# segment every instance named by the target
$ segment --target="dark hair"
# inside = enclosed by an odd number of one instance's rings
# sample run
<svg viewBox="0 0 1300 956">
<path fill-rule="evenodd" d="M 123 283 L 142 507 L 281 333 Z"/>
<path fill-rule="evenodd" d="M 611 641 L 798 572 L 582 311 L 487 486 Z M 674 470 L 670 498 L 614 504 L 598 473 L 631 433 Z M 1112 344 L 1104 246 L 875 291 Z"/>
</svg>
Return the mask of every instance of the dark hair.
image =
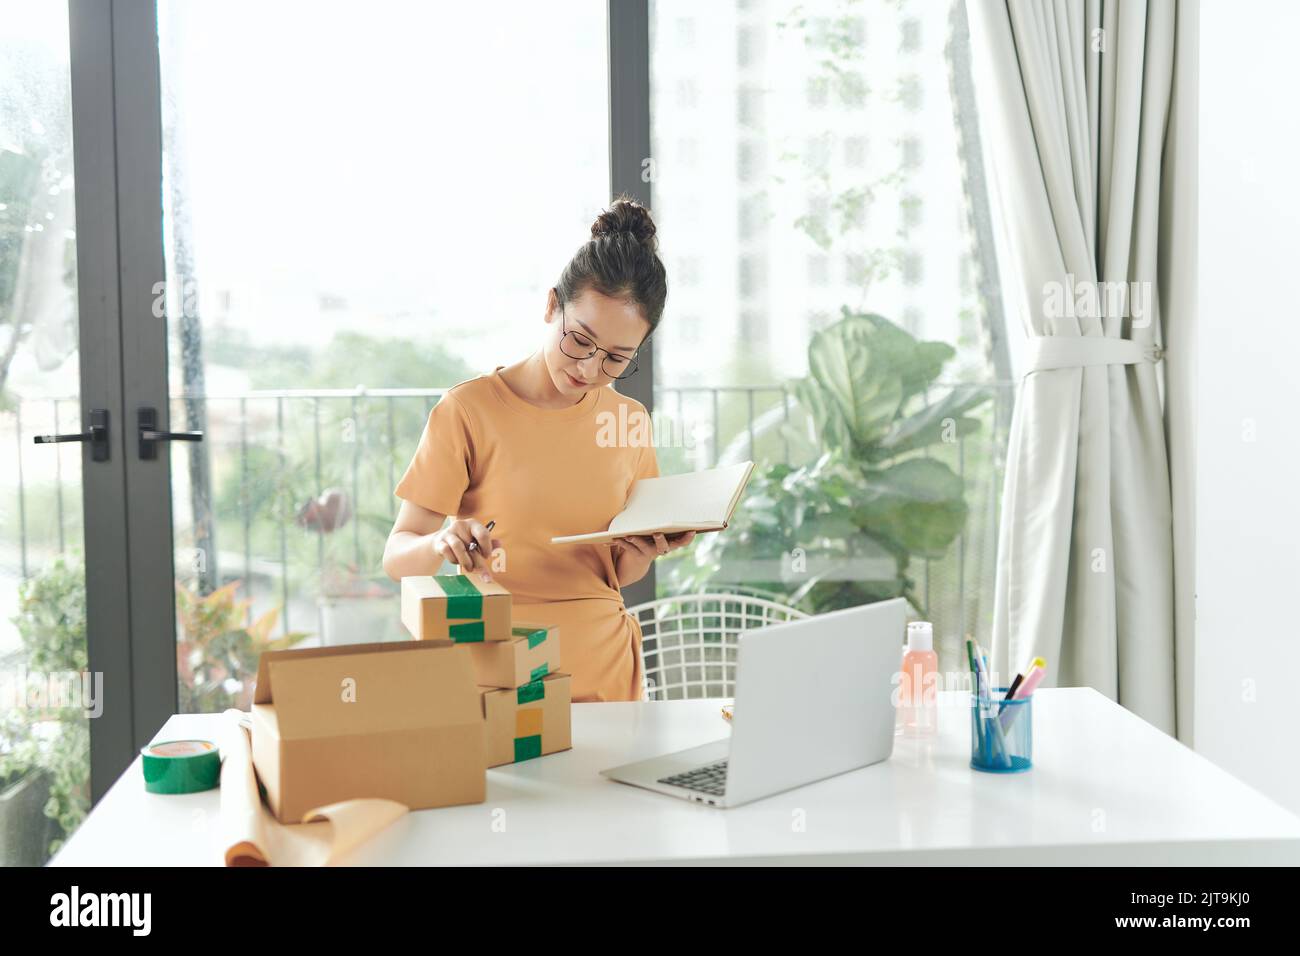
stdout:
<svg viewBox="0 0 1300 956">
<path fill-rule="evenodd" d="M 562 303 L 572 300 L 589 288 L 608 296 L 634 302 L 641 310 L 653 333 L 660 320 L 667 295 L 666 271 L 657 253 L 656 227 L 648 209 L 628 196 L 621 196 L 597 217 L 591 228 L 591 238 L 579 248 L 561 274 L 556 289 Z"/>
</svg>

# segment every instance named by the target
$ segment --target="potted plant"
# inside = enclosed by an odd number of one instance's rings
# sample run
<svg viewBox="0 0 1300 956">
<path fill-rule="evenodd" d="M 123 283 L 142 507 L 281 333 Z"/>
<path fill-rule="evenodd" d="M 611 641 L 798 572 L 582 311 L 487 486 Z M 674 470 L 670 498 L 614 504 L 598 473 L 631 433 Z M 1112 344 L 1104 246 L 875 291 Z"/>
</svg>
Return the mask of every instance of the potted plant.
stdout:
<svg viewBox="0 0 1300 956">
<path fill-rule="evenodd" d="M 809 376 L 791 383 L 798 404 L 789 424 L 774 418 L 768 427 L 781 429 L 798 464 L 779 463 L 756 469 L 746 489 L 746 499 L 727 533 L 703 536 L 698 546 L 669 562 L 669 583 L 679 593 L 735 580 L 779 594 L 783 601 L 814 613 L 901 596 L 925 615 L 909 566 L 913 558 L 940 558 L 961 532 L 967 515 L 962 479 L 930 451 L 978 430 L 981 422 L 967 414 L 992 396 L 981 386 L 947 390 L 930 401 L 936 379 L 956 351 L 946 343 L 920 341 L 882 316 L 845 311 L 841 320 L 814 335 L 809 347 Z"/>
<path fill-rule="evenodd" d="M 330 566 L 321 573 L 319 601 L 322 646 L 397 640 L 410 638 L 400 627 L 399 595 L 386 576 L 379 573 L 363 574 L 354 562 Z M 299 526 L 323 536 L 332 535 L 353 521 L 359 521 L 384 533 L 388 526 L 386 517 L 370 514 L 354 515 L 351 499 L 342 488 L 328 488 L 318 496 L 307 500 L 298 511 L 295 520 Z"/>
<path fill-rule="evenodd" d="M 41 865 L 82 821 L 89 808 L 89 721 L 80 706 L 33 710 L 19 708 L 5 712 L 0 720 L 0 865 Z M 58 556 L 48 567 L 19 585 L 19 613 L 12 618 L 21 639 L 20 659 L 28 673 L 81 675 L 87 668 L 84 564 L 78 555 Z"/>
<path fill-rule="evenodd" d="M 242 582 L 235 580 L 203 596 L 177 583 L 177 608 L 180 633 L 177 645 L 180 707 L 182 713 L 210 713 L 232 708 L 248 710 L 251 705 L 259 657 L 263 652 L 291 647 L 308 636 L 306 632 L 292 632 L 273 638 L 281 608 L 274 608 L 246 625 L 252 600 L 240 598 L 237 593 Z"/>
</svg>

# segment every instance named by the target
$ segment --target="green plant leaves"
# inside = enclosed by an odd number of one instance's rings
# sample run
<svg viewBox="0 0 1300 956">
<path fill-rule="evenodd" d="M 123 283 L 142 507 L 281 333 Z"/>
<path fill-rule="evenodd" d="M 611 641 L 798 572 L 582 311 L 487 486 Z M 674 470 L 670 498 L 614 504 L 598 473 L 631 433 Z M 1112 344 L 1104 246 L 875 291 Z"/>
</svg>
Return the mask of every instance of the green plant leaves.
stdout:
<svg viewBox="0 0 1300 956">
<path fill-rule="evenodd" d="M 912 458 L 886 468 L 869 472 L 857 497 L 854 514 L 857 523 L 879 537 L 895 543 L 899 548 L 913 555 L 931 558 L 940 558 L 964 525 L 967 512 L 961 479 L 946 465 L 933 459 Z"/>
<path fill-rule="evenodd" d="M 895 457 L 907 452 L 918 450 L 937 443 L 951 443 L 978 430 L 981 422 L 963 414 L 987 401 L 992 397 L 991 389 L 975 386 L 953 389 L 936 401 L 913 414 L 898 419 L 876 447 L 867 450 L 867 458 L 873 462 Z"/>
<path fill-rule="evenodd" d="M 38 574 L 20 584 L 18 589 L 19 613 L 12 619 L 22 642 L 26 667 L 44 672 L 81 671 L 88 667 L 86 637 L 85 565 L 79 556 L 59 556 Z"/>
<path fill-rule="evenodd" d="M 839 324 L 851 324 L 856 327 L 868 329 L 872 349 L 880 362 L 899 378 L 902 388 L 901 404 L 924 391 L 941 373 L 943 366 L 955 356 L 955 349 L 946 343 L 935 341 L 919 341 L 909 333 L 882 316 L 872 313 L 855 314 L 844 308 L 844 317 Z"/>
<path fill-rule="evenodd" d="M 943 342 L 922 342 L 882 316 L 845 311 L 842 319 L 814 336 L 809 348 L 809 376 L 790 383 L 799 404 L 785 429 L 807 465 L 797 468 L 783 462 L 755 470 L 732 528 L 723 534 L 704 536 L 689 560 L 671 562 L 669 577 L 679 589 L 737 581 L 782 595 L 788 602 L 816 612 L 903 595 L 921 612 L 907 568 L 913 558 L 940 559 L 963 529 L 967 515 L 962 478 L 942 461 L 922 456 L 927 447 L 952 443 L 978 429 L 982 423 L 970 413 L 991 398 L 992 390 L 978 386 L 955 387 L 927 403 L 928 394 L 955 350 Z"/>
<path fill-rule="evenodd" d="M 903 380 L 891 364 L 886 350 L 878 348 L 886 342 L 876 331 L 875 325 L 865 317 L 846 315 L 844 319 L 814 335 L 808 353 L 810 377 L 799 381 L 796 393 L 800 401 L 807 402 L 824 437 L 838 445 L 869 446 L 882 436 L 897 414 L 904 397 Z"/>
</svg>

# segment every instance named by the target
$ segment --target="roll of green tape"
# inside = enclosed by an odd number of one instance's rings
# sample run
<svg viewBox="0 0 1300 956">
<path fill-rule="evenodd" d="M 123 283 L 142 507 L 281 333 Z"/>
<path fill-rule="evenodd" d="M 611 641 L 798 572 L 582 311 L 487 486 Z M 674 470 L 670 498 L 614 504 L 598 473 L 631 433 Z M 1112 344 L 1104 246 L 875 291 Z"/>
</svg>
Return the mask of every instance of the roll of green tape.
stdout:
<svg viewBox="0 0 1300 956">
<path fill-rule="evenodd" d="M 146 791 L 154 793 L 167 794 L 193 793 L 215 788 L 219 785 L 220 771 L 220 757 L 217 745 L 207 740 L 192 739 L 160 742 L 146 746 L 141 750 Z"/>
</svg>

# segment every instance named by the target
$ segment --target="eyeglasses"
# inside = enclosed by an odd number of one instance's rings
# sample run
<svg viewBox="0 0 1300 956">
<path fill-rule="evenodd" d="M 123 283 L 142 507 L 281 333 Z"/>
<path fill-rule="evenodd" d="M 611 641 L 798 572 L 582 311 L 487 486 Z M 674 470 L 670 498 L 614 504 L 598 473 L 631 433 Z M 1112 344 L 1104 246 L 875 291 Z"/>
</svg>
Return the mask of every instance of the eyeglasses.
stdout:
<svg viewBox="0 0 1300 956">
<path fill-rule="evenodd" d="M 598 346 L 585 335 L 576 331 L 570 331 L 565 328 L 565 318 L 564 304 L 556 289 L 556 296 L 561 308 L 563 333 L 559 344 L 561 352 L 570 358 L 585 359 L 592 357 L 598 352 L 606 352 L 601 361 L 601 370 L 607 376 L 616 380 L 622 380 L 630 377 L 637 371 L 638 365 L 634 357 L 618 355 Z"/>
</svg>

